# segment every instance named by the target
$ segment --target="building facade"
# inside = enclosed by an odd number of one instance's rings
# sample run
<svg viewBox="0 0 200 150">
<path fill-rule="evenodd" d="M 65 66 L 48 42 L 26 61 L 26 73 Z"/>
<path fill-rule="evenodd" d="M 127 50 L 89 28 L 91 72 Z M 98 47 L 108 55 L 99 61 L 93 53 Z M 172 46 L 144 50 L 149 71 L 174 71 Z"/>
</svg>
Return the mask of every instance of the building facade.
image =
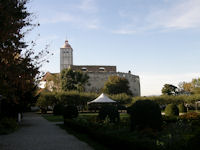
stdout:
<svg viewBox="0 0 200 150">
<path fill-rule="evenodd" d="M 65 41 L 64 47 L 60 48 L 60 72 L 61 70 L 70 68 L 73 70 L 77 71 L 81 71 L 85 73 L 89 76 L 89 84 L 85 85 L 85 88 L 86 92 L 97 92 L 99 93 L 103 87 L 105 82 L 107 81 L 110 76 L 117 76 L 126 78 L 129 82 L 129 86 L 131 91 L 134 96 L 140 96 L 140 81 L 139 76 L 131 74 L 130 70 L 128 73 L 117 72 L 117 68 L 116 66 L 94 65 L 73 65 L 73 50 L 68 41 Z M 59 90 L 60 89 L 60 85 L 59 81 L 60 75 L 59 73 L 50 73 L 48 72 L 43 78 L 41 82 L 44 89 L 46 86 L 51 92 L 55 89 Z"/>
</svg>

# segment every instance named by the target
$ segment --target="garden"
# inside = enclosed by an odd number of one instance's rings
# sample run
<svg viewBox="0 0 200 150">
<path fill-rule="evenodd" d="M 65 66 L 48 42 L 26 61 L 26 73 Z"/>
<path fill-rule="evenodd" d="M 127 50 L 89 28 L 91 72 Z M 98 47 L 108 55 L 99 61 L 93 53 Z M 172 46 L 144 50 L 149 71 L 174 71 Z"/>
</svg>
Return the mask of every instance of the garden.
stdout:
<svg viewBox="0 0 200 150">
<path fill-rule="evenodd" d="M 44 115 L 45 118 L 50 121 L 63 121 L 64 123 L 61 127 L 65 129 L 79 138 L 81 134 L 81 140 L 88 142 L 90 144 L 95 142 L 102 146 L 106 149 L 120 149 L 153 150 L 183 150 L 198 149 L 200 145 L 200 115 L 198 111 L 186 108 L 183 100 L 179 101 L 179 99 L 174 101 L 166 100 L 167 103 L 163 103 L 159 104 L 157 99 L 155 100 L 144 98 L 136 100 L 132 100 L 131 104 L 124 105 L 127 109 L 127 113 L 119 113 L 118 106 L 108 105 L 103 105 L 100 110 L 96 113 L 92 113 L 88 111 L 78 111 L 79 106 L 71 104 L 66 106 L 60 104 L 56 104 L 53 109 L 54 115 Z M 95 149 L 103 149 L 102 147 L 96 146 Z M 160 109 L 161 104 L 167 107 Z M 161 116 L 161 110 L 165 114 Z"/>
</svg>

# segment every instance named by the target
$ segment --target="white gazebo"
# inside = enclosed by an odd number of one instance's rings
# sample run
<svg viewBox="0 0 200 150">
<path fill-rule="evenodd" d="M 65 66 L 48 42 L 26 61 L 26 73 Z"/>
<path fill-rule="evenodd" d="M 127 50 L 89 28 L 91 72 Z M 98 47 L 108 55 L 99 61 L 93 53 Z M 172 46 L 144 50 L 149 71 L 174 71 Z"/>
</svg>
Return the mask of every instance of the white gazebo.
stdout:
<svg viewBox="0 0 200 150">
<path fill-rule="evenodd" d="M 87 103 L 90 104 L 94 104 L 107 103 L 115 103 L 117 102 L 109 98 L 103 93 L 101 95 L 94 100 L 90 102 Z"/>
</svg>

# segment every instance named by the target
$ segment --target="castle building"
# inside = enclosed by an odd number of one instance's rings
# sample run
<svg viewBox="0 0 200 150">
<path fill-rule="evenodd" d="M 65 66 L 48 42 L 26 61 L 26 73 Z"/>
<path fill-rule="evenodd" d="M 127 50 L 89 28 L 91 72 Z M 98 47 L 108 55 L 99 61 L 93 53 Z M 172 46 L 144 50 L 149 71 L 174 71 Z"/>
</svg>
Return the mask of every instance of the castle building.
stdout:
<svg viewBox="0 0 200 150">
<path fill-rule="evenodd" d="M 126 78 L 129 82 L 129 86 L 131 91 L 134 96 L 140 96 L 140 81 L 139 76 L 135 75 L 132 75 L 130 71 L 127 73 L 117 72 L 117 68 L 116 66 L 94 65 L 74 65 L 73 62 L 73 50 L 71 46 L 67 40 L 66 40 L 63 47 L 61 48 L 60 49 L 60 72 L 64 69 L 66 69 L 71 68 L 72 70 L 86 72 L 89 77 L 89 84 L 84 86 L 86 87 L 85 88 L 86 92 L 100 92 L 103 87 L 105 82 L 107 81 L 110 76 L 118 76 Z M 50 73 L 48 72 L 43 78 L 41 82 L 43 88 L 47 87 L 50 91 L 53 91 L 53 89 L 59 89 L 60 85 L 59 80 L 59 73 Z"/>
</svg>

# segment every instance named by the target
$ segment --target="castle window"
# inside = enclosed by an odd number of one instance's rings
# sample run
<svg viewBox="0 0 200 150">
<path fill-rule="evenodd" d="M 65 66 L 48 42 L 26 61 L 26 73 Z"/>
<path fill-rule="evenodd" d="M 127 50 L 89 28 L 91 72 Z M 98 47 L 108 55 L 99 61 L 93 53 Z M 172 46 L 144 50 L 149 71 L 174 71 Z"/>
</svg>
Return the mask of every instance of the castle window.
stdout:
<svg viewBox="0 0 200 150">
<path fill-rule="evenodd" d="M 81 70 L 82 71 L 87 71 L 87 68 L 86 67 L 82 67 Z"/>
<path fill-rule="evenodd" d="M 104 67 L 100 67 L 99 70 L 100 71 L 105 71 L 105 68 Z"/>
</svg>

